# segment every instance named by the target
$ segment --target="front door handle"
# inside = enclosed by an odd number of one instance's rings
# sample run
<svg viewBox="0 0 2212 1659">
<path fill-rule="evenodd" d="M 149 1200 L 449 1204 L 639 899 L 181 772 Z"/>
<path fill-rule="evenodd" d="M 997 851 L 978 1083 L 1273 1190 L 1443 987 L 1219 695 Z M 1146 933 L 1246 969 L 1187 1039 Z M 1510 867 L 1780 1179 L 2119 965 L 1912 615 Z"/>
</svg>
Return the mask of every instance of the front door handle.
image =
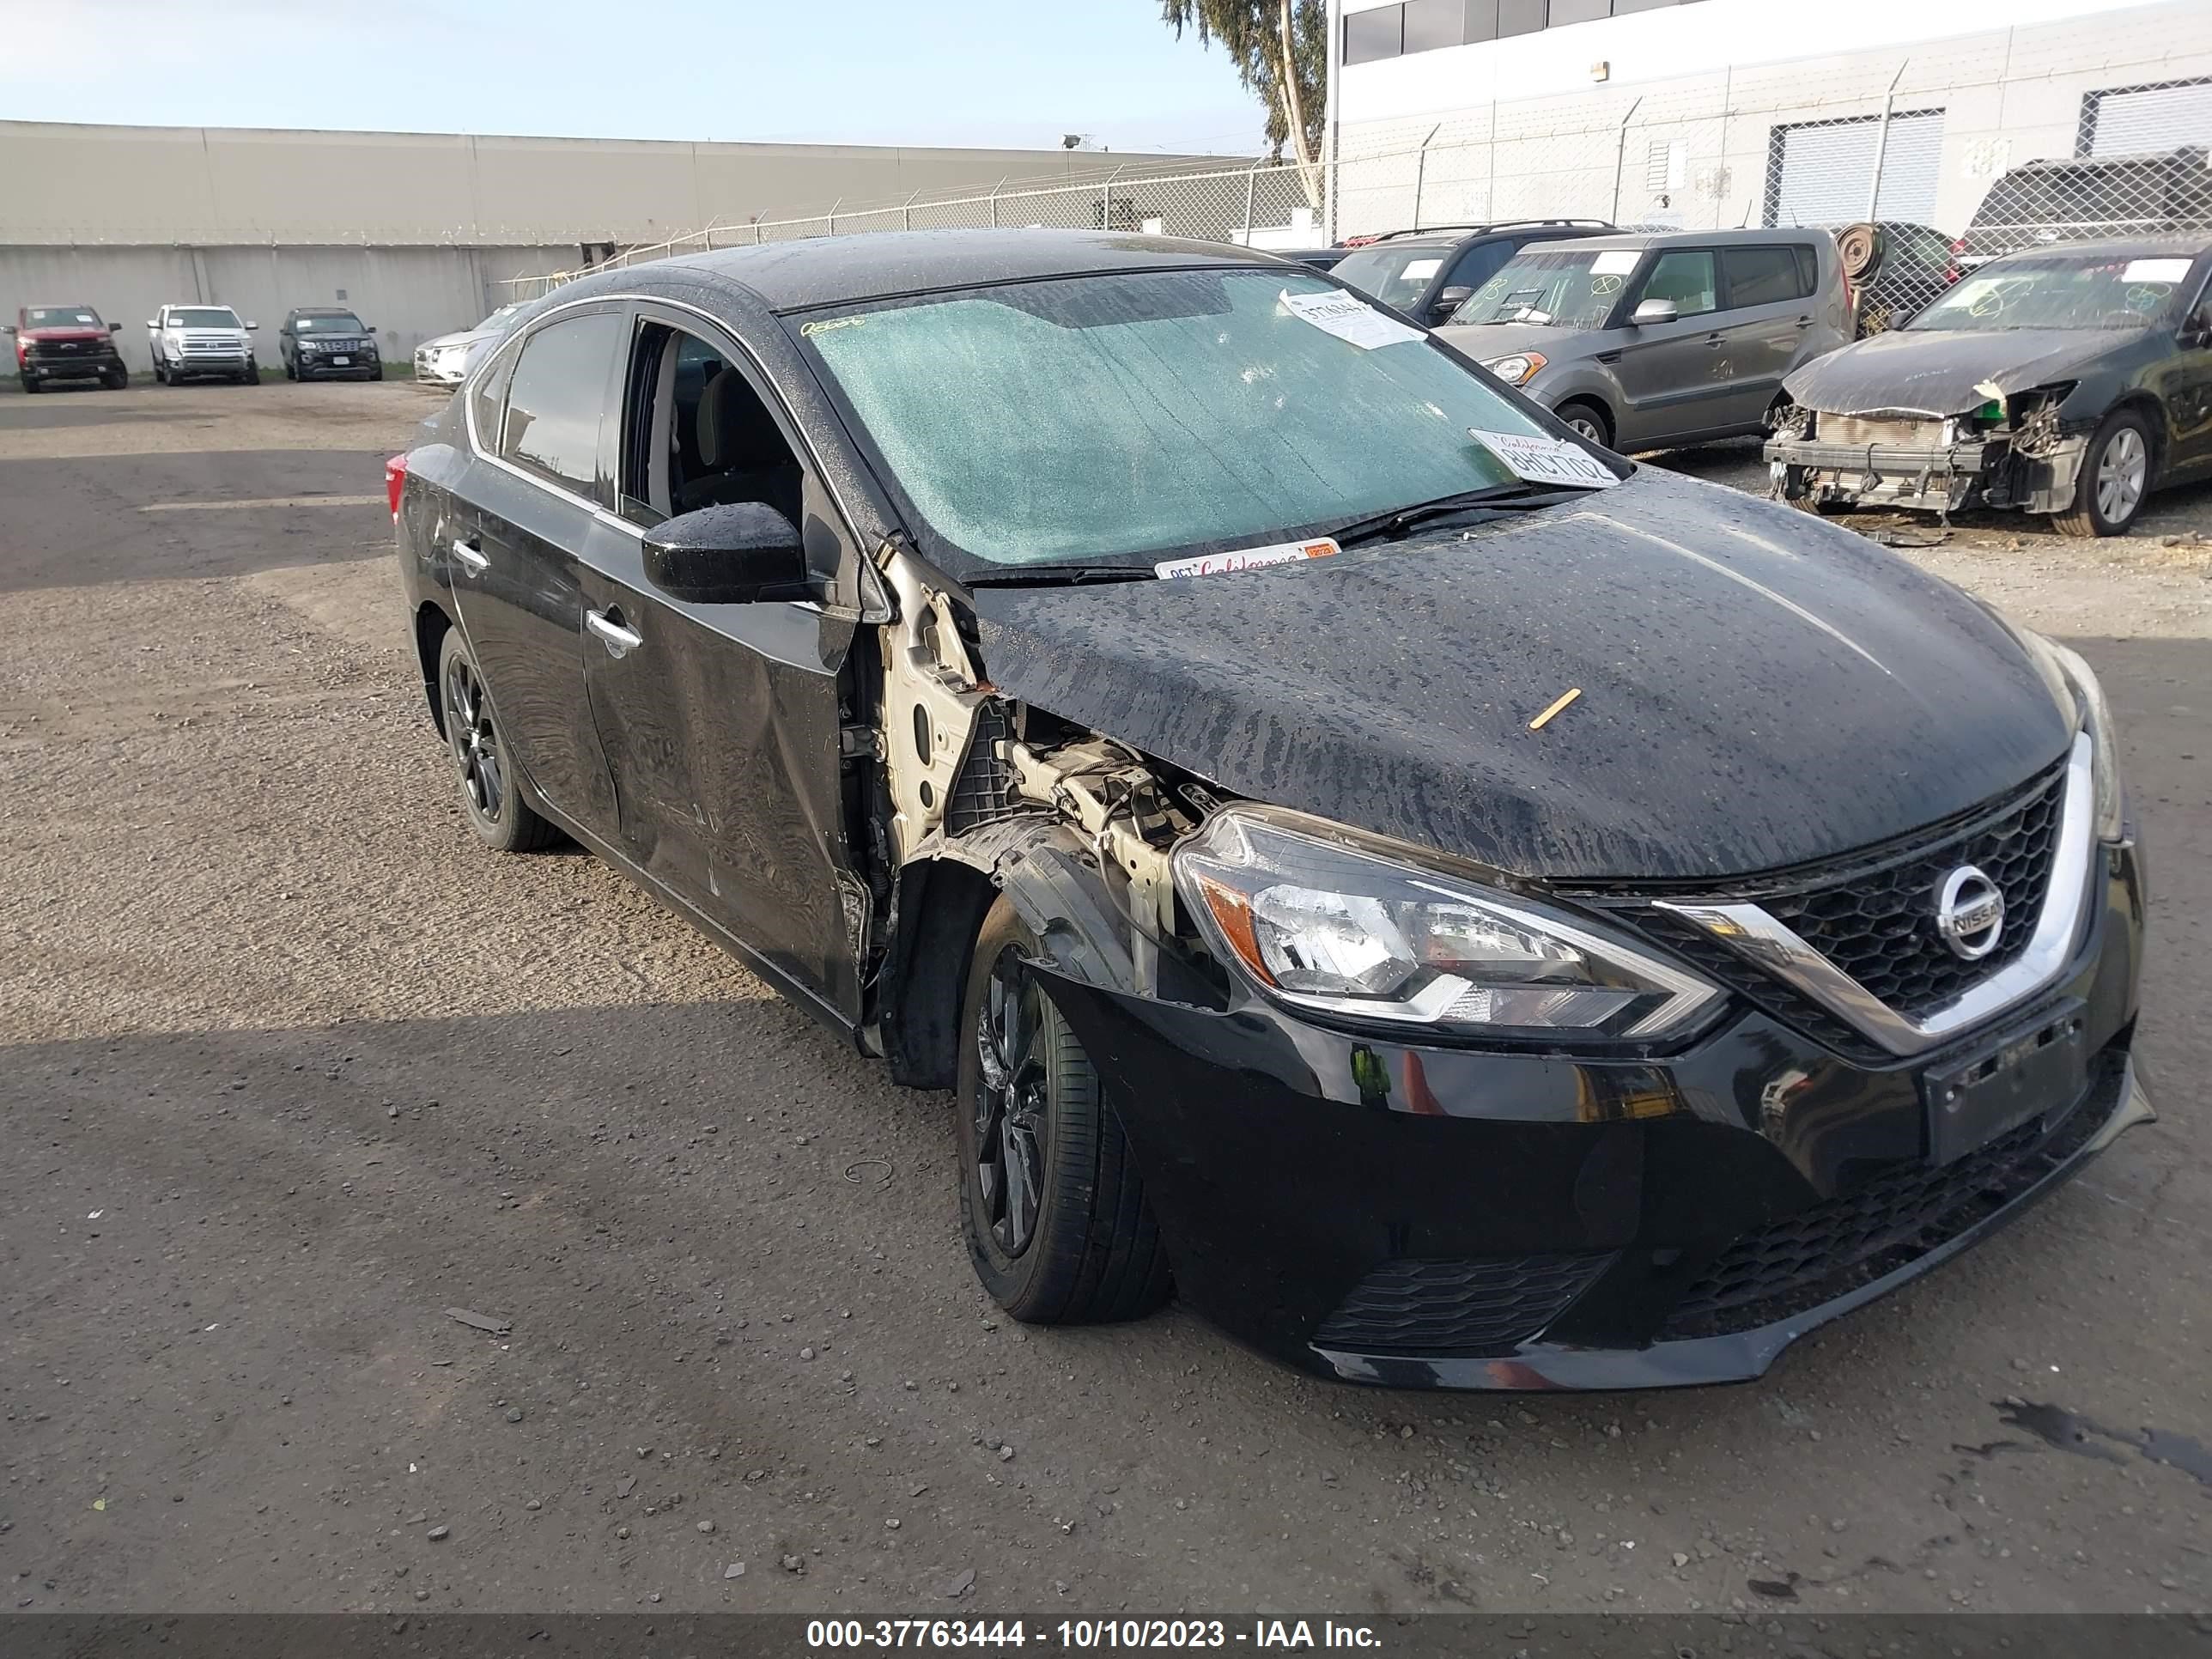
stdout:
<svg viewBox="0 0 2212 1659">
<path fill-rule="evenodd" d="M 641 635 L 625 626 L 618 608 L 605 611 L 589 610 L 585 612 L 586 629 L 604 643 L 611 657 L 620 659 L 643 644 Z"/>
<path fill-rule="evenodd" d="M 469 576 L 478 574 L 489 567 L 490 561 L 473 539 L 454 538 L 451 544 L 451 552 Z"/>
<path fill-rule="evenodd" d="M 1708 345 L 1717 347 L 1723 343 L 1723 337 L 1718 331 L 1707 335 L 1705 342 Z"/>
<path fill-rule="evenodd" d="M 1814 319 L 1810 316 L 1804 316 L 1796 319 L 1795 325 L 1798 330 L 1806 330 L 1814 325 Z"/>
</svg>

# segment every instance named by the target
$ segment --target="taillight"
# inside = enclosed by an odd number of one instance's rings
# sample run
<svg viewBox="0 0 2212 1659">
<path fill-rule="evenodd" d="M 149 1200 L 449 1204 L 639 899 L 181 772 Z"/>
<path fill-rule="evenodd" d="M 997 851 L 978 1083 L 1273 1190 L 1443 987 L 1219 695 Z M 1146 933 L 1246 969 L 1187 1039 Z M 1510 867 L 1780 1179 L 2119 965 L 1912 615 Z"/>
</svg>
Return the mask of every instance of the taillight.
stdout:
<svg viewBox="0 0 2212 1659">
<path fill-rule="evenodd" d="M 407 465 L 404 453 L 388 458 L 385 468 L 387 500 L 391 514 L 395 521 L 398 519 Z"/>
</svg>

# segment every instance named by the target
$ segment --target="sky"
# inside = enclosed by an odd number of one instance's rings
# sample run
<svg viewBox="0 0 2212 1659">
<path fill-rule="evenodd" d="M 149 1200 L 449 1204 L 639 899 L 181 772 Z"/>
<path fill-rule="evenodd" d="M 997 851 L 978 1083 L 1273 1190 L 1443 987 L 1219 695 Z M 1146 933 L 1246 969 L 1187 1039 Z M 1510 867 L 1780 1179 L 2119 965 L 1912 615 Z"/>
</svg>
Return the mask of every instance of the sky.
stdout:
<svg viewBox="0 0 2212 1659">
<path fill-rule="evenodd" d="M 702 140 L 1056 148 L 1064 133 L 1084 133 L 1113 151 L 1257 152 L 1264 117 L 1220 51 L 1175 35 L 1159 19 L 1157 0 L 0 0 L 0 116 L 18 119 L 161 125 L 300 127 Z M 56 60 L 97 71 L 53 76 Z"/>
</svg>

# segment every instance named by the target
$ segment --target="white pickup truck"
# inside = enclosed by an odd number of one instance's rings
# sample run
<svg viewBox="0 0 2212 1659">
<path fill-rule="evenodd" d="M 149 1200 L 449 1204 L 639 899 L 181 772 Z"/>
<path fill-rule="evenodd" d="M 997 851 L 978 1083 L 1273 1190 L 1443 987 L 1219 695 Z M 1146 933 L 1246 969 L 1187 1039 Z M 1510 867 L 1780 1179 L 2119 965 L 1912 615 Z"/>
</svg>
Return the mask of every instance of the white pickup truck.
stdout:
<svg viewBox="0 0 2212 1659">
<path fill-rule="evenodd" d="M 248 335 L 258 324 L 241 321 L 232 308 L 221 306 L 175 304 L 161 306 L 157 317 L 148 321 L 149 350 L 156 381 L 176 386 L 190 376 L 218 376 L 248 384 L 258 383 L 258 370 Z"/>
</svg>

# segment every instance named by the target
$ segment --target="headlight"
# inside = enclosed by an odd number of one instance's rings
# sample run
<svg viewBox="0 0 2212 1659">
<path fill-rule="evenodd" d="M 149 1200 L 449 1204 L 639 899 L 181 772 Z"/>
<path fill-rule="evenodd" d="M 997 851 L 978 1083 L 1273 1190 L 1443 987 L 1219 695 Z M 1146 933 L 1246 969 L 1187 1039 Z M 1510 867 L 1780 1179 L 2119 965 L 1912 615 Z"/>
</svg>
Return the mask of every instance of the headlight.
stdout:
<svg viewBox="0 0 2212 1659">
<path fill-rule="evenodd" d="M 1180 894 L 1218 954 L 1237 963 L 1264 992 L 1287 1005 L 1341 1015 L 1479 1034 L 1556 1040 L 1567 1032 L 1613 1039 L 1651 1039 L 1682 1030 L 1722 994 L 1698 978 L 1551 908 L 1355 847 L 1350 832 L 1263 808 L 1234 807 L 1218 812 L 1201 832 L 1176 848 L 1173 861 Z"/>
<path fill-rule="evenodd" d="M 2027 652 L 2062 710 L 2075 714 L 2093 744 L 2093 783 L 2095 825 L 2100 840 L 2118 842 L 2124 833 L 2124 802 L 2116 732 L 2108 703 L 2096 675 L 2079 653 L 2038 632 L 2006 622 Z"/>
<path fill-rule="evenodd" d="M 2046 638 L 2042 641 L 2075 696 L 2094 747 L 2093 781 L 2097 833 L 2100 841 L 2117 841 L 2124 835 L 2124 793 L 2119 773 L 2117 737 L 2107 701 L 2098 679 L 2089 665 L 2075 650 Z"/>
<path fill-rule="evenodd" d="M 1541 354 L 1532 352 L 1513 354 L 1483 362 L 1482 366 L 1510 385 L 1518 386 L 1531 379 L 1546 366 L 1547 360 Z"/>
</svg>

